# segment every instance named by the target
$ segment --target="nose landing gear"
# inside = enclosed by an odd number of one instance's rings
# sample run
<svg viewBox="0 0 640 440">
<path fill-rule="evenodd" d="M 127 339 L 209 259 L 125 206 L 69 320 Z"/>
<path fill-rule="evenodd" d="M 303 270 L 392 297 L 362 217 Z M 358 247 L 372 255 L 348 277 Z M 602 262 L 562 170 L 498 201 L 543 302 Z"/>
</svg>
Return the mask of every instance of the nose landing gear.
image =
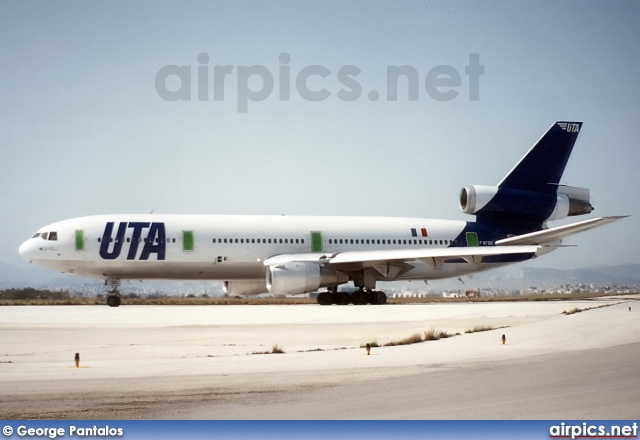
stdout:
<svg viewBox="0 0 640 440">
<path fill-rule="evenodd" d="M 104 284 L 112 288 L 108 291 L 107 302 L 108 307 L 118 307 L 121 303 L 121 296 L 119 291 L 120 281 L 119 279 L 106 279 Z"/>
</svg>

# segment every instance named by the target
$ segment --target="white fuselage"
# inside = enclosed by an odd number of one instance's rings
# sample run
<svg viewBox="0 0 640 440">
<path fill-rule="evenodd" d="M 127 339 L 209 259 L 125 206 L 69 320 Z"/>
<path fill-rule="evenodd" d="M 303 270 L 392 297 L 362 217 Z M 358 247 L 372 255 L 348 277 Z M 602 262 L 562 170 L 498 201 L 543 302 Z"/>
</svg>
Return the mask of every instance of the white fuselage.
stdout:
<svg viewBox="0 0 640 440">
<path fill-rule="evenodd" d="M 441 249 L 462 244 L 457 240 L 467 223 L 463 221 L 381 217 L 310 217 L 288 216 L 233 216 L 132 214 L 134 215 L 105 215 L 84 217 L 62 221 L 41 228 L 33 237 L 22 244 L 19 251 L 27 259 L 39 265 L 63 272 L 101 279 L 166 279 L 265 280 L 265 259 L 278 255 L 319 253 L 330 254 L 348 251 L 427 249 Z M 500 265 L 495 263 L 462 264 L 453 260 L 435 268 L 418 259 L 409 263 L 413 267 L 392 279 L 435 279 L 462 275 Z"/>
</svg>

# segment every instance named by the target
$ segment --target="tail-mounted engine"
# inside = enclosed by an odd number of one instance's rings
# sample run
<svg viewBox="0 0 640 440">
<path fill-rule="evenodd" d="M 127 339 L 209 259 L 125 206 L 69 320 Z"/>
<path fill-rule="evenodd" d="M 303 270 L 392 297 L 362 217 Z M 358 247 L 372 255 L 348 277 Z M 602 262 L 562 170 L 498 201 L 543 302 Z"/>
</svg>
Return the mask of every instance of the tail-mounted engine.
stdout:
<svg viewBox="0 0 640 440">
<path fill-rule="evenodd" d="M 590 200 L 589 189 L 562 185 L 558 185 L 556 193 L 545 193 L 509 188 L 493 186 L 474 185 L 461 188 L 460 196 L 460 209 L 465 213 L 474 215 L 483 214 L 500 214 L 540 221 L 546 221 L 562 219 L 571 216 L 587 214 L 593 210 Z"/>
</svg>

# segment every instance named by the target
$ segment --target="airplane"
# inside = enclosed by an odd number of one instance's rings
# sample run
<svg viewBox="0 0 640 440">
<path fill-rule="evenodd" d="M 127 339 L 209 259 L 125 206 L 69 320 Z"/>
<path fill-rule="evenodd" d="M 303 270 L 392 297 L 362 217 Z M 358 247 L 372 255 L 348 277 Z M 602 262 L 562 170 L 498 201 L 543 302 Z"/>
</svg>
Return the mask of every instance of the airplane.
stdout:
<svg viewBox="0 0 640 440">
<path fill-rule="evenodd" d="M 388 300 L 384 292 L 375 290 L 378 281 L 427 280 L 457 277 L 536 258 L 562 247 L 562 239 L 618 220 L 626 216 L 599 217 L 549 229 L 546 222 L 592 213 L 589 189 L 563 185 L 559 183 L 583 123 L 560 121 L 553 124 L 497 186 L 474 185 L 462 187 L 459 197 L 460 210 L 475 217 L 475 221 L 385 217 L 306 216 L 241 216 L 138 214 L 96 215 L 65 220 L 42 227 L 19 247 L 19 252 L 25 259 L 49 269 L 103 280 L 110 289 L 106 303 L 114 308 L 121 304 L 120 280 L 142 279 L 223 280 L 228 295 L 254 295 L 268 292 L 274 295 L 308 294 L 323 289 L 316 298 L 320 305 L 383 304 Z M 350 293 L 337 288 L 351 281 L 357 289 Z"/>
</svg>

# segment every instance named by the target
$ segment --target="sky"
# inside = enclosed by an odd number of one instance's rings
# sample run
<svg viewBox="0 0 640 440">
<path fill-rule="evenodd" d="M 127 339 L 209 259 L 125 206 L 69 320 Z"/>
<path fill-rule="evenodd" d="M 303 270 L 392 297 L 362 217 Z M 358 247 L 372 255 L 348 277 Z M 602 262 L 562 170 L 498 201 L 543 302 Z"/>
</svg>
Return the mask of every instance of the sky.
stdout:
<svg viewBox="0 0 640 440">
<path fill-rule="evenodd" d="M 591 188 L 594 215 L 632 215 L 626 219 L 567 240 L 572 246 L 527 264 L 531 266 L 561 268 L 640 263 L 635 240 L 640 224 L 638 150 L 640 5 L 637 1 L 444 1 L 162 1 L 131 1 L 0 2 L 0 207 L 0 262 L 26 267 L 17 252 L 20 243 L 46 224 L 77 216 L 114 213 L 264 214 L 396 216 L 474 220 L 458 208 L 459 189 L 470 184 L 496 185 L 555 120 L 585 122 L 561 183 Z M 418 79 L 399 78 L 395 100 L 389 90 L 389 74 L 400 65 Z M 556 224 L 585 219 L 578 216 Z"/>
</svg>

